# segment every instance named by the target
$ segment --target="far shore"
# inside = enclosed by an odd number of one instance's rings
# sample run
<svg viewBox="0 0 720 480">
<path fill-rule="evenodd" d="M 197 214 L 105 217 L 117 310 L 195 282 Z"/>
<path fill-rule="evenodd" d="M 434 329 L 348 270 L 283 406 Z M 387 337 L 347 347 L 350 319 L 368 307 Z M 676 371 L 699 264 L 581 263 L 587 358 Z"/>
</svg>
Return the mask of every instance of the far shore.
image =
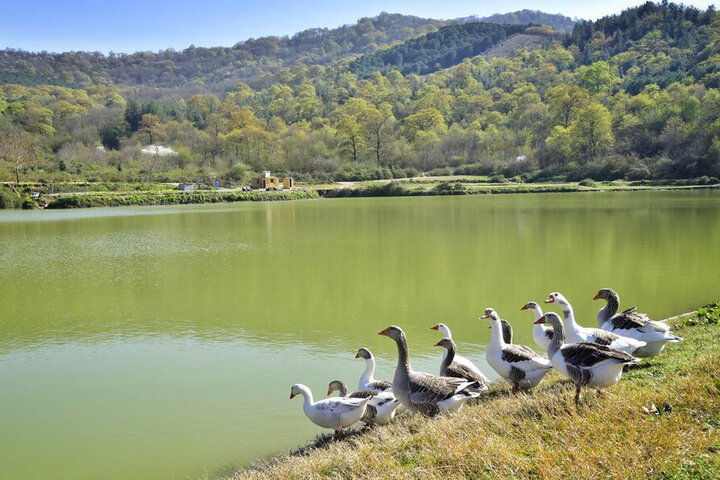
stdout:
<svg viewBox="0 0 720 480">
<path fill-rule="evenodd" d="M 454 177 L 421 177 L 402 179 L 316 184 L 298 182 L 296 188 L 274 191 L 229 188 L 217 189 L 199 186 L 194 191 L 179 191 L 177 184 L 153 183 L 98 183 L 82 182 L 58 184 L 26 183 L 0 183 L 0 208 L 47 209 L 194 204 L 257 201 L 282 201 L 327 198 L 466 195 L 540 193 L 567 193 L 633 191 L 720 189 L 720 183 L 704 184 L 688 184 L 682 180 L 661 182 L 645 181 L 621 181 L 599 182 L 584 180 L 580 182 L 526 183 L 507 181 L 493 181 L 486 177 L 458 176 Z"/>
</svg>

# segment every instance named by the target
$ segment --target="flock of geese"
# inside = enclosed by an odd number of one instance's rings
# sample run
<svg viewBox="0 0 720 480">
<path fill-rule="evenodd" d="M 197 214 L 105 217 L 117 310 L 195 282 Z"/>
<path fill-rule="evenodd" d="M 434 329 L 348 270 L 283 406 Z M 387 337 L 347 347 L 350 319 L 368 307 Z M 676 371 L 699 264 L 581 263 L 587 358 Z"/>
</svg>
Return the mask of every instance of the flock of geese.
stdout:
<svg viewBox="0 0 720 480">
<path fill-rule="evenodd" d="M 492 330 L 491 339 L 486 354 L 487 363 L 503 378 L 511 384 L 513 393 L 537 386 L 552 368 L 569 378 L 576 385 L 575 402 L 579 401 L 581 387 L 606 388 L 618 382 L 626 365 L 634 365 L 642 358 L 658 355 L 668 342 L 679 342 L 683 339 L 674 335 L 667 324 L 649 319 L 647 315 L 637 312 L 635 307 L 619 312 L 619 296 L 613 289 L 600 289 L 594 298 L 608 302 L 597 314 L 598 328 L 583 327 L 576 322 L 572 306 L 564 296 L 557 292 L 552 292 L 544 303 L 556 303 L 563 312 L 564 319 L 554 312 L 543 313 L 538 303 L 530 302 L 521 307 L 534 313 L 533 337 L 538 346 L 547 351 L 547 359 L 527 346 L 512 344 L 512 327 L 491 308 L 486 309 L 480 319 L 487 319 Z M 375 361 L 370 349 L 360 348 L 355 356 L 364 360 L 367 366 L 360 379 L 357 391 L 349 394 L 345 384 L 337 380 L 330 382 L 327 395 L 339 390 L 341 396 L 315 401 L 309 388 L 301 384 L 292 385 L 290 399 L 299 394 L 304 397 L 303 409 L 306 416 L 316 425 L 335 430 L 335 440 L 342 435 L 343 429 L 359 421 L 369 425 L 383 425 L 391 422 L 396 414 L 406 410 L 430 416 L 459 410 L 467 400 L 479 397 L 488 387 L 488 378 L 468 359 L 457 354 L 450 329 L 441 323 L 432 327 L 444 336 L 436 345 L 444 348 L 440 368 L 440 376 L 413 370 L 411 366 L 406 335 L 400 327 L 391 326 L 380 332 L 397 342 L 398 362 L 392 383 L 374 379 Z"/>
</svg>

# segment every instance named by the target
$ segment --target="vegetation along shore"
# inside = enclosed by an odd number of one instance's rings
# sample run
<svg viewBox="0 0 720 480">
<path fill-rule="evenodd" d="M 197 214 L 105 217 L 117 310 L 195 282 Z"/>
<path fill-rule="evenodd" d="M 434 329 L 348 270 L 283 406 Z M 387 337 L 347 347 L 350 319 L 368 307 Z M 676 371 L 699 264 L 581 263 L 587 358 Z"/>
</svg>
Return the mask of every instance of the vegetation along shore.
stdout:
<svg viewBox="0 0 720 480">
<path fill-rule="evenodd" d="M 717 478 L 720 471 L 720 368 L 720 303 L 716 302 L 668 321 L 686 341 L 670 346 L 662 355 L 645 361 L 627 372 L 624 380 L 600 397 L 588 394 L 577 408 L 572 400 L 573 384 L 553 371 L 532 393 L 510 396 L 506 382 L 492 384 L 489 395 L 453 415 L 431 419 L 418 415 L 403 415 L 394 423 L 368 431 L 356 431 L 340 442 L 331 442 L 331 435 L 321 435 L 312 443 L 294 452 L 261 462 L 230 477 L 235 479 L 312 478 L 499 478 L 538 479 L 573 478 L 693 479 Z"/>
<path fill-rule="evenodd" d="M 410 179 L 382 180 L 361 182 L 338 182 L 319 184 L 303 184 L 298 188 L 277 191 L 205 188 L 187 192 L 179 191 L 176 184 L 150 183 L 101 183 L 83 182 L 52 184 L 28 183 L 0 185 L 0 209 L 22 208 L 27 209 L 43 208 L 56 209 L 125 206 L 189 204 L 254 201 L 281 201 L 326 198 L 455 195 L 582 192 L 711 189 L 720 189 L 719 179 L 709 177 L 668 181 L 620 181 L 598 182 L 588 179 L 578 182 L 538 183 L 525 183 L 500 177 L 457 176 L 453 177 L 421 177 Z"/>
</svg>

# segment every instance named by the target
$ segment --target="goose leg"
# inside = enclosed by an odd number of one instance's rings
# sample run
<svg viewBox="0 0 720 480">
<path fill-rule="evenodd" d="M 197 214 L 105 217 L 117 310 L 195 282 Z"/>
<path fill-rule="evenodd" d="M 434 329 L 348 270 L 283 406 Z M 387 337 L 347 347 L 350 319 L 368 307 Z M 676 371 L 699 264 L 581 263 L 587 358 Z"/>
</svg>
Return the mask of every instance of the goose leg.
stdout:
<svg viewBox="0 0 720 480">
<path fill-rule="evenodd" d="M 514 382 L 512 390 L 512 394 L 517 395 L 518 389 L 518 384 Z"/>
<path fill-rule="evenodd" d="M 597 397 L 600 398 L 604 398 L 604 392 L 602 390 L 598 389 L 597 388 L 596 393 Z"/>
<path fill-rule="evenodd" d="M 576 386 L 576 391 L 574 399 L 576 405 L 579 404 L 580 392 L 581 388 L 580 386 Z"/>
<path fill-rule="evenodd" d="M 342 430 L 335 430 L 335 433 L 333 439 L 335 440 L 339 440 L 342 436 L 343 433 Z"/>
</svg>

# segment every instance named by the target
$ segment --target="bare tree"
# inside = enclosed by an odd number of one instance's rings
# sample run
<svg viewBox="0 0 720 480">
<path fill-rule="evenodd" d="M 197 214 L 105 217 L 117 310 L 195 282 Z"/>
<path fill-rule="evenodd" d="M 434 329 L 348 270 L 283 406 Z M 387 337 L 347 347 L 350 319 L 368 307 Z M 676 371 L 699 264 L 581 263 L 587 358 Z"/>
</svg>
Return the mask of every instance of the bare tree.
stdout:
<svg viewBox="0 0 720 480">
<path fill-rule="evenodd" d="M 9 163 L 15 175 L 17 184 L 20 182 L 20 173 L 35 165 L 36 161 L 36 156 L 31 143 L 31 138 L 27 133 L 18 130 L 14 130 L 9 132 L 0 132 L 0 161 Z"/>
</svg>

